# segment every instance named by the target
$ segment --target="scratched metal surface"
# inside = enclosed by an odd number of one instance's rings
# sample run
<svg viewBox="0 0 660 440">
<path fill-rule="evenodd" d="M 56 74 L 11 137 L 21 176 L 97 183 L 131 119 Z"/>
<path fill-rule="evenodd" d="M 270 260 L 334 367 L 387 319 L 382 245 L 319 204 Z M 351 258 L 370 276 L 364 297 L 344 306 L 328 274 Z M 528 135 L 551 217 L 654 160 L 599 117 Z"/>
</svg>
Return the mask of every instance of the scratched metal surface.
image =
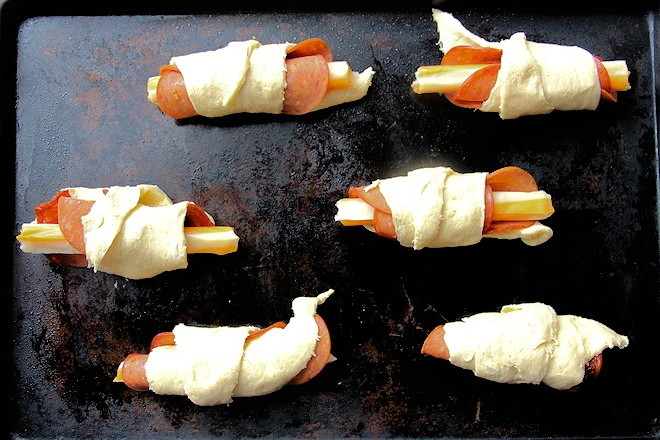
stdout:
<svg viewBox="0 0 660 440">
<path fill-rule="evenodd" d="M 298 11 L 227 8 L 185 14 L 176 9 L 151 12 L 145 6 L 104 4 L 93 15 L 75 7 L 43 10 L 7 1 L 3 8 L 3 145 L 9 158 L 6 172 L 14 175 L 15 206 L 11 224 L 12 292 L 4 294 L 7 349 L 9 418 L 3 429 L 12 438 L 132 438 L 285 437 L 524 438 L 657 437 L 660 406 L 651 393 L 658 391 L 658 375 L 649 370 L 648 355 L 657 348 L 658 280 L 657 160 L 651 25 L 656 16 L 643 8 L 612 13 L 529 11 L 456 6 L 451 10 L 468 28 L 488 39 L 500 39 L 523 29 L 530 40 L 579 45 L 606 59 L 626 59 L 632 71 L 632 90 L 620 94 L 620 101 L 589 112 L 558 113 L 503 122 L 496 115 L 455 108 L 438 96 L 414 97 L 409 88 L 416 67 L 440 60 L 429 6 L 405 11 L 369 10 Z M 203 206 L 219 223 L 234 226 L 240 238 L 239 252 L 225 256 L 191 256 L 189 268 L 138 282 L 88 270 L 51 266 L 44 257 L 20 253 L 13 238 L 22 223 L 34 219 L 33 207 L 63 187 L 137 184 L 156 183 L 176 201 L 191 200 Z M 290 301 L 298 295 L 315 295 L 329 288 L 337 291 L 319 310 L 331 329 L 335 361 L 311 382 L 263 397 L 238 399 L 229 406 L 200 408 L 183 398 L 135 392 L 112 381 L 118 364 L 129 352 L 146 352 L 152 336 L 181 322 L 202 325 L 265 324 L 290 318 Z M 553 197 L 557 212 L 546 222 L 556 233 L 547 244 L 534 248 L 510 241 L 488 241 L 466 248 L 411 251 L 357 228 L 345 228 L 333 223 L 334 203 L 350 186 L 432 165 L 448 165 L 459 171 L 488 171 L 511 164 L 527 168 Z M 233 40 L 255 37 L 264 43 L 300 40 L 312 36 L 322 37 L 357 71 L 372 65 L 377 74 L 365 100 L 304 116 L 245 115 L 174 122 L 146 100 L 145 83 L 172 56 L 220 47 Z M 602 375 L 576 392 L 559 392 L 543 386 L 493 384 L 442 361 L 419 355 L 420 345 L 433 326 L 524 300 L 543 301 L 564 312 L 593 318 L 630 337 L 630 348 L 605 352 Z"/>
</svg>

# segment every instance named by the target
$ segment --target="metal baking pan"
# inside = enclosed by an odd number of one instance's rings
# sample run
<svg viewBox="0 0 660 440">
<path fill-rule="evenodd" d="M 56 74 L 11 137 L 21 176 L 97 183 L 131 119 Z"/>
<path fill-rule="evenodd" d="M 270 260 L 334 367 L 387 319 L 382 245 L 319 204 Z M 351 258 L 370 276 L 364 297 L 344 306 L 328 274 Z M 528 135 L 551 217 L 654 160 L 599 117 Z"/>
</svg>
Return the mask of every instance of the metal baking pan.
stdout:
<svg viewBox="0 0 660 440">
<path fill-rule="evenodd" d="M 4 231 L 12 257 L 11 288 L 3 296 L 6 331 L 5 434 L 12 438 L 251 438 L 255 437 L 374 438 L 658 438 L 660 431 L 659 379 L 650 360 L 657 348 L 659 293 L 657 94 L 658 13 L 656 5 L 571 8 L 559 2 L 546 9 L 479 2 L 407 3 L 391 9 L 336 2 L 303 10 L 296 5 L 242 2 L 135 4 L 140 2 L 41 3 L 9 0 L 2 5 L 2 144 L 14 202 Z M 66 186 L 102 186 L 156 183 L 175 200 L 193 200 L 223 224 L 234 226 L 240 238 L 239 252 L 224 256 L 191 256 L 189 268 L 136 282 L 86 269 L 56 267 L 40 256 L 21 253 L 14 238 L 22 224 L 34 218 L 33 207 Z M 202 325 L 267 324 L 288 318 L 293 297 L 319 294 L 332 287 L 337 292 L 318 310 L 330 327 L 336 359 L 314 381 L 261 397 L 237 399 L 227 407 L 196 407 L 185 398 L 138 393 L 112 381 L 119 363 L 128 353 L 147 350 L 151 337 L 181 322 Z M 345 195 L 347 187 L 437 164 L 463 172 L 488 171 L 511 164 L 528 169 L 552 197 L 557 212 L 545 222 L 556 231 L 552 240 L 533 248 L 516 241 L 485 240 L 471 247 L 412 251 L 358 228 L 346 228 L 334 223 L 335 201 Z M 605 59 L 625 59 L 631 69 L 632 90 L 620 93 L 618 104 L 602 104 L 596 111 L 563 112 L 502 122 L 497 115 L 456 108 L 439 96 L 414 96 L 410 88 L 416 68 L 440 60 L 431 6 L 452 12 L 470 29 L 487 39 L 504 38 L 523 30 L 530 40 L 582 46 Z M 146 100 L 146 79 L 172 56 L 224 46 L 228 41 L 255 37 L 263 42 L 297 41 L 314 36 L 323 38 L 357 71 L 372 65 L 377 74 L 366 99 L 305 116 L 249 115 L 175 122 Z M 434 326 L 509 303 L 543 301 L 559 311 L 595 319 L 630 337 L 628 349 L 605 351 L 601 376 L 572 392 L 560 392 L 541 385 L 504 385 L 485 381 L 447 363 L 420 355 L 421 343 Z"/>
</svg>

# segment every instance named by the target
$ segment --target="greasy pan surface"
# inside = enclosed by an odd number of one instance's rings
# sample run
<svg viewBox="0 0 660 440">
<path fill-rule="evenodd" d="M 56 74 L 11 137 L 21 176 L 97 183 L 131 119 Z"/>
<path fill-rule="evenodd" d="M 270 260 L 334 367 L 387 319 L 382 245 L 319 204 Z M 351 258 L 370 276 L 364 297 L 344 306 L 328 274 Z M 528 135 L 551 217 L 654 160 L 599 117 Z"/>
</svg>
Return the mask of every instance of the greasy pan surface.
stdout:
<svg viewBox="0 0 660 440">
<path fill-rule="evenodd" d="M 603 104 L 594 112 L 564 112 L 503 122 L 498 116 L 454 107 L 440 96 L 414 96 L 410 89 L 416 67 L 438 62 L 437 34 L 429 6 L 409 11 L 313 11 L 226 10 L 175 14 L 112 8 L 108 14 L 58 13 L 6 3 L 3 9 L 3 143 L 8 174 L 15 175 L 15 201 L 11 234 L 12 290 L 5 300 L 9 409 L 5 432 L 15 438 L 382 437 L 544 437 L 653 437 L 659 434 L 658 374 L 649 359 L 657 350 L 658 283 L 657 140 L 653 82 L 653 13 L 644 9 L 610 13 L 493 10 L 446 5 L 468 28 L 487 39 L 500 39 L 522 30 L 530 40 L 579 45 L 606 59 L 625 59 L 631 70 L 632 90 L 620 94 L 618 104 Z M 13 237 L 34 215 L 33 207 L 64 187 L 125 185 L 156 183 L 175 201 L 192 200 L 205 208 L 222 225 L 234 226 L 240 238 L 239 251 L 225 256 L 192 255 L 189 268 L 137 282 L 85 269 L 52 266 L 43 256 L 21 253 Z M 181 322 L 202 325 L 267 324 L 289 318 L 292 298 L 319 294 L 331 287 L 337 291 L 319 310 L 331 330 L 335 361 L 311 382 L 262 397 L 237 399 L 228 406 L 197 408 L 185 398 L 135 392 L 112 381 L 118 364 L 130 352 L 146 352 L 152 336 Z M 518 241 L 485 240 L 471 247 L 413 251 L 358 228 L 347 228 L 333 222 L 335 200 L 345 196 L 347 187 L 405 173 L 415 167 L 446 165 L 462 172 L 489 171 L 512 164 L 529 170 L 552 197 L 557 212 L 546 222 L 556 233 L 548 243 L 532 248 Z M 146 80 L 174 55 L 214 49 L 231 41 L 252 38 L 271 43 L 321 37 L 358 72 L 371 65 L 376 73 L 368 96 L 361 101 L 304 116 L 240 115 L 214 120 L 198 118 L 176 123 L 146 100 Z M 602 375 L 573 392 L 560 392 L 544 386 L 495 384 L 419 352 L 424 338 L 437 325 L 509 303 L 543 301 L 559 312 L 593 318 L 630 337 L 630 347 L 605 351 Z"/>
</svg>

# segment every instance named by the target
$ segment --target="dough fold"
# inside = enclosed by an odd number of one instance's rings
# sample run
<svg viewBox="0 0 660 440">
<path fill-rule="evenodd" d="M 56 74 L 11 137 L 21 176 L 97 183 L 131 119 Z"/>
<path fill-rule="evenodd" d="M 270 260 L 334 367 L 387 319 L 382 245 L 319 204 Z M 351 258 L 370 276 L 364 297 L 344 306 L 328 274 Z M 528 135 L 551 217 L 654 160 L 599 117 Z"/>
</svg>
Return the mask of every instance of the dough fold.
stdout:
<svg viewBox="0 0 660 440">
<path fill-rule="evenodd" d="M 498 112 L 502 119 L 513 119 L 526 115 L 547 114 L 554 110 L 593 110 L 599 105 L 601 92 L 596 63 L 591 53 L 577 46 L 568 46 L 527 41 L 525 34 L 521 32 L 515 33 L 508 39 L 497 42 L 488 41 L 470 32 L 452 14 L 436 9 L 432 9 L 433 18 L 437 25 L 440 49 L 444 54 L 454 46 L 463 45 L 498 48 L 502 50 L 501 67 L 495 84 L 488 99 L 483 104 L 480 110 L 486 112 Z"/>
<path fill-rule="evenodd" d="M 557 315 L 552 307 L 541 303 L 525 303 L 504 306 L 500 312 L 481 313 L 444 325 L 444 339 L 450 354 L 450 362 L 459 367 L 473 371 L 476 376 L 497 382 L 514 384 L 521 383 L 537 384 L 543 383 L 553 388 L 563 390 L 572 388 L 583 381 L 587 363 L 605 349 L 614 347 L 625 348 L 630 341 L 599 322 L 573 315 Z"/>
</svg>

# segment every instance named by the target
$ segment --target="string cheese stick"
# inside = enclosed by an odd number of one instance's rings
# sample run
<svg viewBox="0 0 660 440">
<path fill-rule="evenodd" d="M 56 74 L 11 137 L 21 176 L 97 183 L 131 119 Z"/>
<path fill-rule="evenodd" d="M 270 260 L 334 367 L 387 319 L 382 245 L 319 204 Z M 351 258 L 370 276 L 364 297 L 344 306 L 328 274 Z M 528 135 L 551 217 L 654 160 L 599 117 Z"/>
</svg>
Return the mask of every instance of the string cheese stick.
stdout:
<svg viewBox="0 0 660 440">
<path fill-rule="evenodd" d="M 67 242 L 62 233 L 58 224 L 49 224 L 27 223 L 22 225 L 20 234 L 16 237 L 20 244 L 20 249 L 24 252 L 36 254 L 82 254 Z M 226 226 L 207 226 L 203 227 L 183 227 L 186 240 L 188 254 L 204 253 L 222 255 L 237 251 L 239 238 L 235 233 L 233 228 Z"/>
</svg>

